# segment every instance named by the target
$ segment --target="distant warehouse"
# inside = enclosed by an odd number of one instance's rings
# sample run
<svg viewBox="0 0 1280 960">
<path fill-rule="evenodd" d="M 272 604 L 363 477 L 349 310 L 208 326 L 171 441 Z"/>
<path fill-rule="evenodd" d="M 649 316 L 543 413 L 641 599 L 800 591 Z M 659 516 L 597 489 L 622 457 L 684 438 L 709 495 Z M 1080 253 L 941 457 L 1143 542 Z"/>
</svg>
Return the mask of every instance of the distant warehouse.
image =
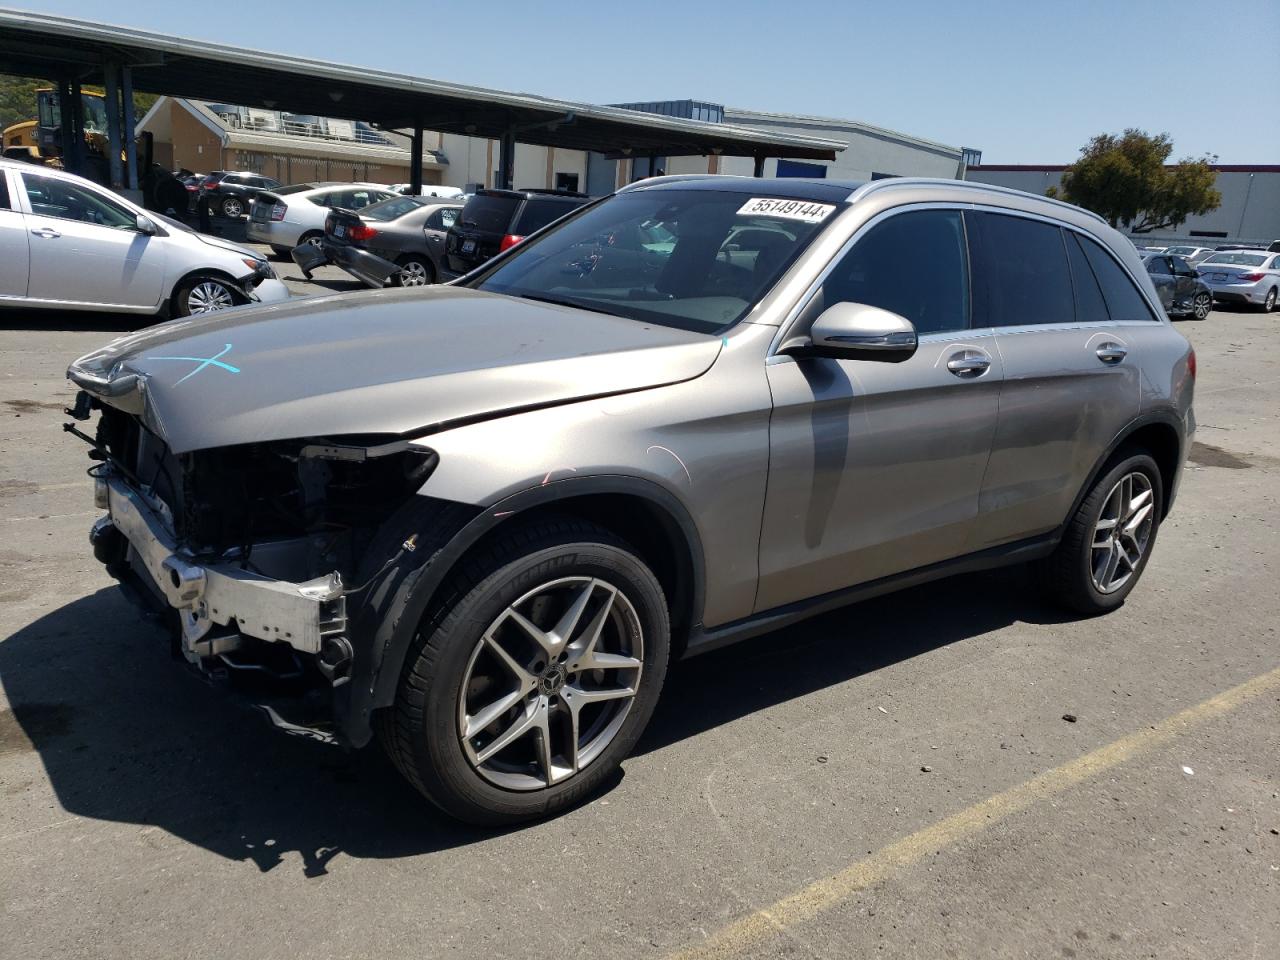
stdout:
<svg viewBox="0 0 1280 960">
<path fill-rule="evenodd" d="M 1269 243 L 1280 238 L 1280 165 L 1213 165 L 1218 177 L 1215 185 L 1222 195 L 1222 202 L 1218 209 L 1202 216 L 1192 216 L 1176 230 L 1141 235 L 1142 243 L 1194 240 L 1204 246 L 1213 246 L 1218 243 Z M 968 167 L 967 180 L 994 184 L 1042 195 L 1051 187 L 1059 187 L 1066 165 L 1002 165 L 981 164 Z"/>
</svg>

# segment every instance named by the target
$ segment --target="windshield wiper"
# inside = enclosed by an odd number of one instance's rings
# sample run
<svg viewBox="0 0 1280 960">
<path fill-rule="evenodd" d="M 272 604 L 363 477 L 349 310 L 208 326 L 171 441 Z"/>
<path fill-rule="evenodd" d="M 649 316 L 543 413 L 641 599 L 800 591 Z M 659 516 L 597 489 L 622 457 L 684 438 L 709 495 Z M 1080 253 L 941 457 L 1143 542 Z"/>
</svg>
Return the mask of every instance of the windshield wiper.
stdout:
<svg viewBox="0 0 1280 960">
<path fill-rule="evenodd" d="M 610 316 L 626 318 L 624 314 L 602 308 L 591 301 L 581 301 L 574 298 L 549 296 L 543 294 L 523 293 L 514 294 L 521 298 L 556 305 L 568 306 Z"/>
</svg>

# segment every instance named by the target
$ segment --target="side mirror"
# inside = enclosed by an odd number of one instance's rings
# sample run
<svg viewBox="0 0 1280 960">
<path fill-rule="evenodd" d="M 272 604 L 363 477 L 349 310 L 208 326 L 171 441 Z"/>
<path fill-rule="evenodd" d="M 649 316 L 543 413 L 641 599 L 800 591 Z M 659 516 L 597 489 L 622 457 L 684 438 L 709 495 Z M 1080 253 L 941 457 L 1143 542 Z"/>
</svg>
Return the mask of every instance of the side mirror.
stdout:
<svg viewBox="0 0 1280 960">
<path fill-rule="evenodd" d="M 146 216 L 139 214 L 136 219 L 136 228 L 139 233 L 144 235 L 151 236 L 155 235 L 157 231 L 154 223 Z"/>
<path fill-rule="evenodd" d="M 911 322 L 902 316 L 880 308 L 858 303 L 839 302 L 826 309 L 815 320 L 806 335 L 790 338 L 781 345 L 779 353 L 797 357 L 813 357 L 901 362 L 913 356 L 918 346 L 917 334 Z"/>
</svg>

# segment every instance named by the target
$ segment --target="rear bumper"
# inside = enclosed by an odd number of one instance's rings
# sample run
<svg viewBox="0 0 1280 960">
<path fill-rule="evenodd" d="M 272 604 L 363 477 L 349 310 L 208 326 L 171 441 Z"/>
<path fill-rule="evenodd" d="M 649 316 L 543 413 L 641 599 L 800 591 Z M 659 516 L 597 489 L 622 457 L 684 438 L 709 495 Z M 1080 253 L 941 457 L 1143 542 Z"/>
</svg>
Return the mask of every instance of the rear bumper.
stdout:
<svg viewBox="0 0 1280 960">
<path fill-rule="evenodd" d="M 336 244 L 326 241 L 322 245 L 323 252 L 328 261 L 342 269 L 371 288 L 380 289 L 401 269 L 398 264 L 363 249 L 345 244 Z"/>
<path fill-rule="evenodd" d="M 1246 286 L 1242 285 L 1229 285 L 1208 283 L 1209 289 L 1214 299 L 1226 302 L 1251 303 L 1261 303 L 1265 300 L 1267 289 L 1258 284 Z"/>
</svg>

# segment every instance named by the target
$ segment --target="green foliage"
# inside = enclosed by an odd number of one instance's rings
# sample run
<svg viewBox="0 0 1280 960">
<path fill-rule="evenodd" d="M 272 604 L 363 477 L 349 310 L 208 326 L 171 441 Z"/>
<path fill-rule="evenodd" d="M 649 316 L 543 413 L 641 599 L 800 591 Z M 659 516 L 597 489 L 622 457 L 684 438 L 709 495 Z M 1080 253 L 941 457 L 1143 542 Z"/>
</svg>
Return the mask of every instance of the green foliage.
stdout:
<svg viewBox="0 0 1280 960">
<path fill-rule="evenodd" d="M 36 90 L 40 87 L 49 87 L 54 85 L 51 81 L 0 74 L 0 130 L 17 122 L 36 118 Z M 136 119 L 140 120 L 159 97 L 153 94 L 135 92 L 133 98 Z M 86 85 L 83 91 L 102 94 L 104 88 Z"/>
<path fill-rule="evenodd" d="M 1213 187 L 1217 176 L 1210 166 L 1217 157 L 1186 158 L 1171 166 L 1165 166 L 1172 151 L 1172 141 L 1167 134 L 1153 136 L 1132 127 L 1121 135 L 1103 134 L 1096 136 L 1082 149 L 1080 159 L 1063 173 L 1061 194 L 1063 199 L 1098 213 L 1114 227 L 1123 226 L 1135 234 L 1179 227 L 1190 215 L 1200 215 L 1216 209 L 1221 204 L 1221 194 Z M 1060 192 L 1052 189 L 1047 194 L 1056 197 Z"/>
</svg>

